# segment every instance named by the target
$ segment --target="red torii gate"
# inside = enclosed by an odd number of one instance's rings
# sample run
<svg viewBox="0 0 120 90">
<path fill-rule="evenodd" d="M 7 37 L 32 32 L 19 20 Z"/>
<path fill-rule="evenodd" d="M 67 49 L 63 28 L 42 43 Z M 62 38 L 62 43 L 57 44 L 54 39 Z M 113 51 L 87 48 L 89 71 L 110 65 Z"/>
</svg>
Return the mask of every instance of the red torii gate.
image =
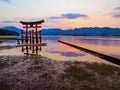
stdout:
<svg viewBox="0 0 120 90">
<path fill-rule="evenodd" d="M 21 39 L 22 45 L 21 43 L 22 47 L 22 51 L 23 53 L 25 49 L 28 56 L 28 51 L 30 47 L 30 51 L 31 49 L 33 54 L 35 50 L 37 55 L 38 51 L 38 46 L 40 46 L 40 50 L 41 50 L 42 40 L 42 35 L 41 31 L 38 31 L 38 28 L 41 28 L 41 24 L 44 23 L 44 20 L 39 20 L 41 21 L 28 22 L 20 21 L 20 23 L 24 26 L 22 27 L 26 29 L 26 31 L 22 31 L 21 34 Z M 25 45 L 26 48 L 24 48 Z M 36 49 L 33 48 L 36 47 Z M 30 30 L 31 29 L 33 30 Z"/>
</svg>

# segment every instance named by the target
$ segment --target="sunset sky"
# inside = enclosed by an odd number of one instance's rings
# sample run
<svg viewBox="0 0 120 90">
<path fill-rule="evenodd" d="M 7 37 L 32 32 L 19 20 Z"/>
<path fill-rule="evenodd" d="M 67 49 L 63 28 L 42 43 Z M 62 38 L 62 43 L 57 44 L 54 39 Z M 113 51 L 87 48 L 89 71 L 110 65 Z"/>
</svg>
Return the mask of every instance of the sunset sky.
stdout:
<svg viewBox="0 0 120 90">
<path fill-rule="evenodd" d="M 42 28 L 59 28 L 66 29 L 70 28 L 87 27 L 109 27 L 120 28 L 120 0 L 0 0 L 0 28 L 6 26 L 15 26 L 19 28 L 21 28 L 22 27 L 20 23 L 18 22 L 23 21 L 33 21 L 38 20 L 45 19 L 45 23 L 42 26 Z"/>
</svg>

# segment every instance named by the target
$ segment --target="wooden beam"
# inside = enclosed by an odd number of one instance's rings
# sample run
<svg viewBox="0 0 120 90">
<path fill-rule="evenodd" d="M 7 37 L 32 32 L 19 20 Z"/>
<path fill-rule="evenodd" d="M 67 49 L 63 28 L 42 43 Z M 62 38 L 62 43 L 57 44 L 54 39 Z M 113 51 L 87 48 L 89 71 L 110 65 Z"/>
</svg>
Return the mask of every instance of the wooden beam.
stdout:
<svg viewBox="0 0 120 90">
<path fill-rule="evenodd" d="M 27 27 L 30 28 L 36 28 L 36 26 L 31 26 L 33 27 L 29 26 Z M 41 26 L 37 26 L 37 28 L 41 28 Z M 23 26 L 23 28 L 26 28 L 26 26 Z"/>
<path fill-rule="evenodd" d="M 40 20 L 40 21 L 28 22 L 20 21 L 21 24 L 26 25 L 31 25 L 36 24 L 40 24 L 44 23 L 44 20 Z"/>
<path fill-rule="evenodd" d="M 46 43 L 43 43 L 39 44 L 22 44 L 18 46 L 46 46 Z"/>
</svg>

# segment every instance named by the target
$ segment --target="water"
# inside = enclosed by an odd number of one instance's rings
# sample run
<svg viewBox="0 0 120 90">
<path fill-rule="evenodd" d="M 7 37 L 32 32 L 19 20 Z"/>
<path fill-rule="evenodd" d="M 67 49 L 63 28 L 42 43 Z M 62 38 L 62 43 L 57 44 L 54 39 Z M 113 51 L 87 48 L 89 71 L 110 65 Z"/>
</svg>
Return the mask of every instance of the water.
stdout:
<svg viewBox="0 0 120 90">
<path fill-rule="evenodd" d="M 17 41 L 15 40 L 7 40 L 9 41 L 4 41 L 0 43 L 0 46 L 12 46 L 17 44 Z"/>
<path fill-rule="evenodd" d="M 46 42 L 47 44 L 47 46 L 42 47 L 42 51 L 37 54 L 53 59 L 58 60 L 73 60 L 84 61 L 93 62 L 91 61 L 96 62 L 101 62 L 108 63 L 108 62 L 100 58 L 84 52 L 71 47 L 64 44 L 58 42 L 58 40 L 60 40 L 68 42 L 85 48 L 89 49 L 106 54 L 120 59 L 120 37 L 101 37 L 95 36 L 97 37 L 89 36 L 90 37 L 86 36 L 43 36 L 42 39 L 43 37 L 43 42 Z M 21 48 L 15 48 L 17 49 L 4 50 L 0 50 L 0 55 L 25 55 L 21 52 Z M 11 44 L 15 45 L 16 43 L 16 41 L 8 41 L 10 42 L 5 42 L 0 44 L 0 46 L 3 45 L 13 45 Z M 8 52 L 12 52 L 13 53 L 8 53 Z"/>
<path fill-rule="evenodd" d="M 120 59 L 120 37 L 101 37 L 103 36 L 99 37 L 98 36 L 94 37 L 96 36 L 92 37 L 94 36 L 89 37 L 85 37 L 79 36 L 75 37 L 77 36 L 74 37 L 74 36 L 70 38 L 66 38 L 62 37 L 61 40 L 63 40 L 67 42 L 69 42 L 76 45 L 86 48 L 91 50 L 105 54 L 110 56 L 115 57 Z"/>
</svg>

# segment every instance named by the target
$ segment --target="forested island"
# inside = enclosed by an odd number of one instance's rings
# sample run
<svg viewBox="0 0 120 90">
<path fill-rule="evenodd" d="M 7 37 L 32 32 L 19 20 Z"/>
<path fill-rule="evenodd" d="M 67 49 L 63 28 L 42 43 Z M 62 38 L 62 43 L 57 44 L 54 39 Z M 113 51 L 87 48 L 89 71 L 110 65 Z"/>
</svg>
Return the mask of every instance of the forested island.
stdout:
<svg viewBox="0 0 120 90">
<path fill-rule="evenodd" d="M 14 31 L 7 30 L 3 29 L 0 29 L 0 35 L 8 36 L 6 35 L 11 36 L 18 36 L 20 34 Z"/>
</svg>

